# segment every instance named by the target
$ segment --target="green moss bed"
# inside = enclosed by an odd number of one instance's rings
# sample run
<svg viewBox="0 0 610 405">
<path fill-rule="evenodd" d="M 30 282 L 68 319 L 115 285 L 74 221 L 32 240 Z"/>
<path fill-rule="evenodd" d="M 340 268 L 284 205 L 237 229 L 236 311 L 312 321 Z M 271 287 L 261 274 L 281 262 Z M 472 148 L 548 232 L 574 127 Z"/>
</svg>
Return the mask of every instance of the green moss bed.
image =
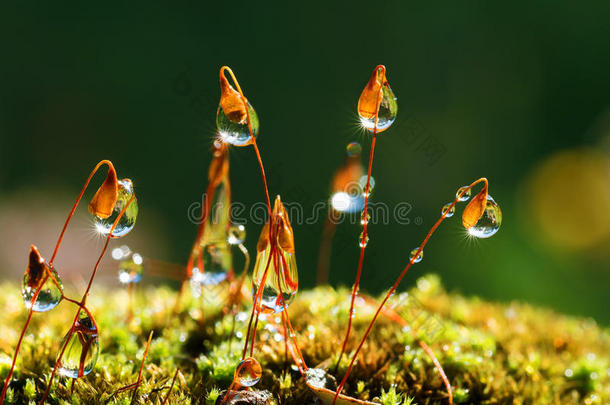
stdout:
<svg viewBox="0 0 610 405">
<path fill-rule="evenodd" d="M 446 292 L 436 276 L 427 276 L 417 280 L 416 286 L 391 298 L 390 305 L 410 326 L 417 336 L 432 348 L 452 384 L 455 403 L 485 404 L 610 404 L 610 331 L 598 326 L 593 320 L 566 316 L 520 303 L 498 304 Z M 247 296 L 235 317 L 222 311 L 224 288 L 208 291 L 203 302 L 185 294 L 181 312 L 171 316 L 177 292 L 167 287 L 142 286 L 136 290 L 133 320 L 126 322 L 127 292 L 119 288 L 94 286 L 88 303 L 100 328 L 101 355 L 93 371 L 76 383 L 71 395 L 69 380 L 56 377 L 48 403 L 71 404 L 127 404 L 131 402 L 131 391 L 112 395 L 119 387 L 135 382 L 149 332 L 153 329 L 154 335 L 135 403 L 160 404 L 166 394 L 175 371 L 180 371 L 168 402 L 174 404 L 213 404 L 219 393 L 230 385 L 235 367 L 239 360 L 250 308 Z M 383 315 L 378 321 L 354 368 L 344 392 L 354 397 L 384 404 L 447 404 L 447 394 L 437 371 L 410 331 Z M 349 301 L 349 290 L 321 287 L 299 293 L 288 310 L 307 365 L 328 367 L 335 363 L 345 331 Z M 58 307 L 45 314 L 35 314 L 22 348 L 6 403 L 28 404 L 40 399 L 63 337 L 75 313 L 75 306 L 63 301 Z M 276 404 L 315 404 L 316 400 L 293 367 L 287 366 L 281 334 L 273 315 L 260 323 L 255 356 L 263 366 L 263 378 L 253 389 L 271 391 Z M 0 284 L 0 376 L 4 379 L 7 374 L 15 345 L 27 314 L 17 284 Z M 371 302 L 359 299 L 354 324 L 352 349 L 362 334 L 374 311 Z M 342 379 L 348 363 L 345 357 L 334 376 Z"/>
</svg>

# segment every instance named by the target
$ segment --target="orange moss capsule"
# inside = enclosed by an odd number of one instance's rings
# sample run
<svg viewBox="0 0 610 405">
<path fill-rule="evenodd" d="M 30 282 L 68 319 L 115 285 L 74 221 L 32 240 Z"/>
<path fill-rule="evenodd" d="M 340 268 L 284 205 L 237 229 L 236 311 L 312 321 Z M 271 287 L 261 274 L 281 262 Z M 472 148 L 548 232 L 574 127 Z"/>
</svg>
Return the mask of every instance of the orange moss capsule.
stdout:
<svg viewBox="0 0 610 405">
<path fill-rule="evenodd" d="M 228 143 L 237 146 L 246 146 L 252 143 L 258 132 L 259 124 L 258 117 L 255 110 L 245 97 L 231 69 L 224 65 L 220 70 L 219 76 L 221 92 L 221 96 L 217 113 L 216 122 L 219 139 L 224 143 Z M 225 75 L 225 71 L 229 73 L 237 89 L 232 86 Z"/>
<path fill-rule="evenodd" d="M 277 196 L 271 217 L 262 230 L 257 245 L 257 257 L 253 272 L 253 287 L 256 309 L 265 312 L 280 312 L 290 304 L 298 289 L 298 276 L 295 253 L 294 236 L 293 230 L 290 224 L 286 210 L 279 196 Z"/>
<path fill-rule="evenodd" d="M 463 226 L 468 229 L 474 226 L 479 220 L 482 216 L 485 210 L 487 200 L 488 192 L 488 187 L 486 183 L 483 188 L 467 205 L 463 212 L 462 219 Z"/>
<path fill-rule="evenodd" d="M 28 265 L 24 274 L 22 289 L 22 293 L 26 306 L 36 312 L 45 312 L 54 308 L 60 302 L 63 292 L 63 286 L 58 274 L 53 267 L 46 262 L 34 245 L 31 245 L 30 249 Z M 32 301 L 36 293 L 38 294 L 34 302 Z"/>
<path fill-rule="evenodd" d="M 104 182 L 99 188 L 93 197 L 88 207 L 91 214 L 96 216 L 101 219 L 105 219 L 111 216 L 113 213 L 118 196 L 118 181 L 115 169 L 111 166 L 109 166 L 107 177 Z"/>
<path fill-rule="evenodd" d="M 375 133 L 381 132 L 389 128 L 396 118 L 398 107 L 397 100 L 386 78 L 386 69 L 382 64 L 375 68 L 359 99 L 357 108 L 361 123 L 368 130 Z"/>
</svg>

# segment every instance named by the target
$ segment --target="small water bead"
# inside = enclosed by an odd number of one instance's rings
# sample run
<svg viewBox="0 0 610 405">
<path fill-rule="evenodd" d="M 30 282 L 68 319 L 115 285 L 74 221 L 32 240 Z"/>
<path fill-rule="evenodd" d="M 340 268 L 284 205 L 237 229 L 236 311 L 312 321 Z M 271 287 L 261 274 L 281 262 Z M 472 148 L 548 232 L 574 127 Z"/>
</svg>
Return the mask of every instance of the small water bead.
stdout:
<svg viewBox="0 0 610 405">
<path fill-rule="evenodd" d="M 62 339 L 61 348 L 68 342 L 64 354 L 59 365 L 59 373 L 67 377 L 74 378 L 80 378 L 90 373 L 93 369 L 97 361 L 99 354 L 99 346 L 98 331 L 94 322 L 84 311 L 80 311 L 79 318 L 75 325 L 72 333 L 69 333 Z"/>
<path fill-rule="evenodd" d="M 364 175 L 360 177 L 359 181 L 360 189 L 361 187 L 363 193 L 365 192 L 367 180 L 367 175 Z M 369 192 L 370 192 L 374 189 L 375 185 L 375 181 L 374 177 L 371 176 L 370 178 L 369 185 Z"/>
<path fill-rule="evenodd" d="M 258 361 L 252 357 L 248 357 L 241 361 L 237 367 L 235 374 L 235 381 L 242 387 L 249 387 L 253 386 L 259 382 L 262 376 L 262 368 Z"/>
<path fill-rule="evenodd" d="M 229 230 L 228 238 L 227 240 L 229 244 L 233 245 L 237 245 L 242 244 L 245 240 L 246 234 L 246 230 L 244 226 L 245 225 L 238 224 L 240 225 L 233 225 Z"/>
<path fill-rule="evenodd" d="M 487 195 L 487 199 L 485 209 L 481 217 L 475 225 L 467 229 L 469 234 L 478 238 L 487 238 L 493 236 L 500 228 L 502 221 L 502 213 L 499 206 L 490 195 Z"/>
<path fill-rule="evenodd" d="M 109 234 L 112 227 L 116 219 L 120 213 L 134 195 L 133 185 L 130 179 L 118 180 L 118 197 L 112 215 L 104 219 L 94 216 L 94 222 L 96 230 L 101 234 L 105 236 Z M 112 233 L 112 238 L 119 238 L 129 233 L 135 225 L 138 212 L 138 208 L 137 199 L 134 199 L 123 214 Z"/>
<path fill-rule="evenodd" d="M 359 246 L 362 248 L 367 246 L 369 239 L 368 233 L 365 237 L 362 232 L 359 236 Z"/>
<path fill-rule="evenodd" d="M 463 202 L 468 201 L 471 196 L 471 188 L 468 186 L 463 186 L 458 189 L 456 193 L 456 197 L 458 201 Z M 459 195 L 462 194 L 461 196 Z"/>
<path fill-rule="evenodd" d="M 424 253 L 422 249 L 420 252 L 419 249 L 421 248 L 417 247 L 410 252 L 410 259 L 414 264 L 417 263 L 421 262 L 423 259 L 423 257 Z"/>
<path fill-rule="evenodd" d="M 367 213 L 365 217 L 363 216 L 360 221 L 361 225 L 368 224 L 370 220 L 371 217 L 369 213 Z"/>
<path fill-rule="evenodd" d="M 361 145 L 357 142 L 352 142 L 348 144 L 346 148 L 347 154 L 350 157 L 356 157 L 360 155 L 362 150 L 362 149 Z"/>
<path fill-rule="evenodd" d="M 455 205 L 451 203 L 448 203 L 444 205 L 442 209 L 442 216 L 443 214 L 446 218 L 451 217 L 455 214 Z"/>
<path fill-rule="evenodd" d="M 241 120 L 233 120 L 227 116 L 221 106 L 219 105 L 217 113 L 216 123 L 219 136 L 221 141 L 237 146 L 244 146 L 249 144 L 252 140 L 247 116 L 243 116 Z M 259 120 L 256 112 L 248 100 L 247 104 L 248 114 L 250 119 L 252 134 L 256 137 L 259 130 Z"/>
<path fill-rule="evenodd" d="M 387 83 L 381 87 L 382 96 L 378 111 L 377 123 L 376 127 L 378 132 L 384 131 L 390 127 L 396 119 L 398 107 L 397 99 L 389 85 Z M 375 128 L 375 116 L 365 115 L 360 114 L 360 121 L 363 127 L 373 132 Z"/>
<path fill-rule="evenodd" d="M 24 275 L 22 287 L 22 294 L 25 304 L 28 309 L 31 305 L 34 312 L 46 312 L 56 307 L 62 298 L 63 292 L 63 285 L 58 274 L 41 256 L 36 247 L 32 245 L 30 250 L 29 259 L 29 263 Z M 41 291 L 32 306 L 32 299 L 37 291 Z"/>
</svg>

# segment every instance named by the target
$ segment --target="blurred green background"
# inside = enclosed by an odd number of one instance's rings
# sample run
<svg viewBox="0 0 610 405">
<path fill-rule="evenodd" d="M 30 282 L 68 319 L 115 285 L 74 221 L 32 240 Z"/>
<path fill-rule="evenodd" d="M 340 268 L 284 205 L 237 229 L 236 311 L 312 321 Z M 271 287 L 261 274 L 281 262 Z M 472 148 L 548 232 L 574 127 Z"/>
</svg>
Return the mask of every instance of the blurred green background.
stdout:
<svg viewBox="0 0 610 405">
<path fill-rule="evenodd" d="M 366 156 L 371 140 L 358 129 L 354 105 L 375 64 L 386 64 L 390 83 L 399 100 L 399 117 L 392 128 L 379 137 L 373 172 L 377 182 L 373 201 L 410 203 L 409 224 L 371 225 L 362 289 L 376 293 L 390 285 L 408 260 L 408 252 L 419 243 L 458 187 L 485 175 L 490 181 L 490 192 L 503 209 L 504 221 L 501 231 L 490 240 L 467 240 L 457 215 L 442 226 L 426 249 L 426 257 L 404 280 L 406 286 L 426 272 L 438 272 L 449 289 L 502 301 L 522 300 L 574 314 L 592 316 L 607 326 L 610 271 L 610 50 L 609 4 L 605 2 L 478 4 L 351 1 L 282 3 L 274 6 L 256 2 L 203 2 L 171 8 L 132 3 L 109 7 L 89 4 L 3 5 L 0 14 L 2 60 L 0 74 L 0 276 L 17 281 L 25 266 L 28 243 L 35 243 L 49 256 L 64 218 L 90 169 L 103 157 L 113 160 L 121 176 L 133 178 L 140 204 L 138 226 L 124 241 L 156 261 L 156 267 L 184 264 L 197 228 L 188 219 L 189 206 L 200 199 L 205 186 L 218 99 L 218 68 L 230 64 L 262 121 L 259 143 L 273 193 L 308 206 L 328 198 L 331 176 L 343 160 L 347 142 L 361 141 Z M 92 235 L 84 206 L 77 216 L 57 262 L 59 271 L 86 278 L 101 242 Z M 249 206 L 264 199 L 252 148 L 231 149 L 233 199 Z M 351 285 L 356 269 L 359 225 L 341 225 L 335 241 L 330 279 L 333 284 Z M 323 219 L 312 225 L 294 224 L 301 287 L 313 286 Z M 253 250 L 261 226 L 248 225 L 247 246 Z M 432 144 L 443 152 L 432 157 L 424 145 Z M 111 269 L 107 281 L 116 283 Z"/>
</svg>

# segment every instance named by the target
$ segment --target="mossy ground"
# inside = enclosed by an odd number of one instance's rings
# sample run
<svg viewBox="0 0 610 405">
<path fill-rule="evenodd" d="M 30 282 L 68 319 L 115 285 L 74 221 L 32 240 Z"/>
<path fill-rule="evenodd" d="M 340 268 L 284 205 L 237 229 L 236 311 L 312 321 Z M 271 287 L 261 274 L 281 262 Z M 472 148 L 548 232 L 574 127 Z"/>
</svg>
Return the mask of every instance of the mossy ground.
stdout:
<svg viewBox="0 0 610 405">
<path fill-rule="evenodd" d="M 610 404 L 610 331 L 599 328 L 593 320 L 568 317 L 520 303 L 497 304 L 445 292 L 435 276 L 418 279 L 417 287 L 393 297 L 390 303 L 434 351 L 453 385 L 455 403 L 512 404 Z M 180 315 L 171 316 L 176 292 L 166 287 L 142 287 L 136 294 L 135 316 L 129 324 L 125 320 L 128 297 L 125 291 L 95 286 L 88 303 L 100 327 L 101 355 L 93 372 L 77 382 L 72 396 L 67 379 L 56 378 L 49 403 L 74 404 L 128 404 L 132 392 L 111 396 L 117 388 L 135 381 L 149 330 L 155 331 L 137 397 L 139 403 L 159 404 L 165 395 L 175 369 L 180 370 L 168 403 L 201 404 L 213 403 L 218 391 L 228 387 L 240 355 L 249 313 L 249 301 L 245 301 L 237 318 L 232 340 L 233 316 L 222 314 L 217 304 L 221 299 L 208 299 L 203 306 L 207 317 L 201 321 L 201 303 L 186 295 Z M 407 330 L 385 317 L 380 317 L 350 378 L 345 392 L 359 398 L 379 401 L 385 404 L 430 404 L 447 402 L 444 387 L 432 363 Z M 310 367 L 336 360 L 345 329 L 349 293 L 347 289 L 320 288 L 299 292 L 289 311 L 305 360 Z M 63 302 L 47 314 L 35 314 L 19 358 L 11 387 L 8 403 L 26 404 L 40 398 L 63 337 L 76 310 L 73 304 Z M 264 369 L 263 378 L 255 388 L 271 390 L 279 404 L 314 404 L 314 398 L 293 370 L 285 371 L 284 343 L 277 336 L 275 319 L 270 317 L 260 324 L 256 354 Z M 17 285 L 7 283 L 0 286 L 0 326 L 0 375 L 4 380 L 26 313 Z M 361 335 L 374 309 L 361 299 L 355 319 L 354 344 Z M 348 363 L 346 358 L 340 366 L 337 377 L 342 377 Z"/>
</svg>

